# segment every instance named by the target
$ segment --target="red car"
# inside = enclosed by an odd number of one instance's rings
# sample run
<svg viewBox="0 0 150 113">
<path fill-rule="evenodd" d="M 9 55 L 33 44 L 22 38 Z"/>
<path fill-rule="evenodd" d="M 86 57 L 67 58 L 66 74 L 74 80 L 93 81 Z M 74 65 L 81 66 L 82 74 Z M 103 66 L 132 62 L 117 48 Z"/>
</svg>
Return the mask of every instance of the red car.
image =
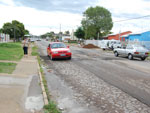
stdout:
<svg viewBox="0 0 150 113">
<path fill-rule="evenodd" d="M 64 43 L 60 42 L 53 42 L 49 44 L 47 48 L 47 54 L 50 58 L 52 60 L 56 58 L 66 58 L 70 60 L 72 55 L 71 51 L 70 50 L 68 45 L 67 47 Z"/>
</svg>

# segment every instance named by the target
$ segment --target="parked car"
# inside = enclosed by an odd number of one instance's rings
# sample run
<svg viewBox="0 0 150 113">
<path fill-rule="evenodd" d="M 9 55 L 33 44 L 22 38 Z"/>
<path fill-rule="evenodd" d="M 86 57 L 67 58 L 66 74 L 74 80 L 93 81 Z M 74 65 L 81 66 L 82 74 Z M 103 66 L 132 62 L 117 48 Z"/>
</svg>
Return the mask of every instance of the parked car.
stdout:
<svg viewBox="0 0 150 113">
<path fill-rule="evenodd" d="M 35 42 L 37 40 L 34 38 L 30 38 L 30 42 Z"/>
<path fill-rule="evenodd" d="M 41 41 L 41 38 L 38 37 L 36 40 L 37 41 Z"/>
<path fill-rule="evenodd" d="M 70 60 L 72 55 L 71 51 L 70 50 L 68 45 L 67 47 L 64 43 L 60 42 L 52 42 L 48 45 L 47 50 L 47 54 L 50 58 L 52 60 L 56 58 L 66 58 Z"/>
<path fill-rule="evenodd" d="M 117 58 L 119 55 L 123 56 L 127 56 L 129 60 L 132 60 L 134 57 L 141 58 L 141 60 L 145 60 L 148 56 L 149 52 L 146 48 L 140 45 L 133 45 L 129 44 L 125 47 L 123 47 L 114 49 L 114 54 Z"/>
<path fill-rule="evenodd" d="M 121 48 L 121 42 L 118 40 L 114 40 L 116 41 L 110 41 L 109 46 L 109 48 L 113 50 L 113 49 L 117 48 Z"/>
<path fill-rule="evenodd" d="M 47 41 L 51 38 L 48 37 L 46 37 L 46 41 Z"/>
<path fill-rule="evenodd" d="M 112 49 L 113 50 L 115 48 L 120 48 L 121 46 L 120 40 L 102 40 L 100 44 L 100 47 L 104 50 L 108 49 Z"/>
</svg>

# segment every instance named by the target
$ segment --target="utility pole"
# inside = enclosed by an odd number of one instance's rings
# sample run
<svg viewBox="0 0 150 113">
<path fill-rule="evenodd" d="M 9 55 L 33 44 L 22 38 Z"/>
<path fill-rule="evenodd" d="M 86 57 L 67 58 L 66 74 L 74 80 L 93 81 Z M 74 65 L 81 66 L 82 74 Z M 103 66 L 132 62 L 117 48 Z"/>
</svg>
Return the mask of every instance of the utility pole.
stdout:
<svg viewBox="0 0 150 113">
<path fill-rule="evenodd" d="M 60 25 L 60 33 L 59 40 L 62 40 L 61 28 L 61 23 Z"/>
</svg>

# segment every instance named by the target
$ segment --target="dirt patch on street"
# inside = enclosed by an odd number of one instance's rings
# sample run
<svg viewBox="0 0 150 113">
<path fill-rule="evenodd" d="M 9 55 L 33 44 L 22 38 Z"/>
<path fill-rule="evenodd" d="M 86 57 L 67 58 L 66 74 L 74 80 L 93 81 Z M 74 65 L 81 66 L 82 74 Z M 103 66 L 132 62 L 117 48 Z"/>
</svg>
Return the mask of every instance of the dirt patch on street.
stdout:
<svg viewBox="0 0 150 113">
<path fill-rule="evenodd" d="M 91 49 L 94 48 L 99 48 L 99 47 L 92 44 L 87 44 L 89 45 L 84 45 L 83 48 Z"/>
</svg>

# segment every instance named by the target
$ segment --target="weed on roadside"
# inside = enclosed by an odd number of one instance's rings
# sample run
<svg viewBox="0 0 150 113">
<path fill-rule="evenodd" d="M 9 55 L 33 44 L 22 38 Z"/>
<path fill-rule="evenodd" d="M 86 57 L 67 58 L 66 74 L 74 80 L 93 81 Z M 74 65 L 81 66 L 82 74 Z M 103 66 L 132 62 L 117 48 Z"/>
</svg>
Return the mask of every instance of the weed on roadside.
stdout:
<svg viewBox="0 0 150 113">
<path fill-rule="evenodd" d="M 31 55 L 33 56 L 37 56 L 38 54 L 38 50 L 37 46 L 33 46 L 35 47 L 32 47 L 32 51 Z"/>
<path fill-rule="evenodd" d="M 57 108 L 56 104 L 52 101 L 50 101 L 49 104 L 44 106 L 44 112 L 47 113 L 61 113 Z"/>
</svg>

